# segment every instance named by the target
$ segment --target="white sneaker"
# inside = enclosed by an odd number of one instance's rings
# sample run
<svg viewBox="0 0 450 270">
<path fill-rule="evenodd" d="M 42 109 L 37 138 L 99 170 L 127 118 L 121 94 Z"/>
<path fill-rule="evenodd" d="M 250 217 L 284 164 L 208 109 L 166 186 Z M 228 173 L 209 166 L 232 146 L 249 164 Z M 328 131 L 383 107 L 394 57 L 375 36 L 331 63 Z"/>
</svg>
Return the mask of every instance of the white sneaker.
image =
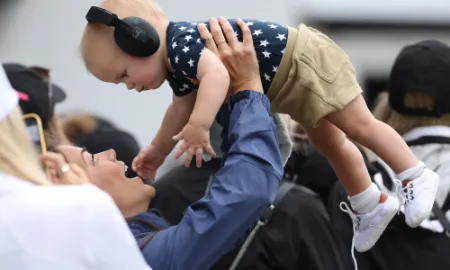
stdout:
<svg viewBox="0 0 450 270">
<path fill-rule="evenodd" d="M 439 175 L 424 166 L 423 170 L 418 172 L 418 177 L 413 178 L 403 186 L 401 180 L 396 180 L 395 182 L 397 186 L 397 192 L 399 195 L 401 203 L 404 205 L 405 211 L 405 219 L 407 224 L 412 228 L 419 226 L 424 220 L 430 216 L 435 199 L 440 180 Z"/>
<path fill-rule="evenodd" d="M 364 252 L 372 248 L 378 240 L 392 219 L 399 210 L 400 204 L 397 198 L 388 195 L 387 201 L 380 203 L 372 212 L 365 214 L 355 214 L 345 202 L 340 202 L 340 207 L 342 211 L 348 213 L 353 221 L 354 233 L 352 244 L 352 255 L 354 258 L 353 249 L 354 248 L 359 252 Z"/>
</svg>

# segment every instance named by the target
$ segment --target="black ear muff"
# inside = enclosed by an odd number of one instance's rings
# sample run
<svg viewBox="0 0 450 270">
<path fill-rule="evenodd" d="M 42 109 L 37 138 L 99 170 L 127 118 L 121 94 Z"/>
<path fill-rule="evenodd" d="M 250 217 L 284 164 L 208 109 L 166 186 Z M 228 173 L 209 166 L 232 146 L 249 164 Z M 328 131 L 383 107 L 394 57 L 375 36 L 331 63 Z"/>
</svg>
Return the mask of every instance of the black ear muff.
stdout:
<svg viewBox="0 0 450 270">
<path fill-rule="evenodd" d="M 152 55 L 159 49 L 160 41 L 158 34 L 154 27 L 142 18 L 134 17 L 128 17 L 121 20 L 117 17 L 117 15 L 107 10 L 94 6 L 92 6 L 86 15 L 86 20 L 90 23 L 97 23 L 109 26 L 114 27 L 114 39 L 118 46 L 125 52 L 133 56 L 142 57 L 147 57 Z"/>
<path fill-rule="evenodd" d="M 121 20 L 131 28 L 131 31 L 126 31 L 128 30 L 121 27 L 116 27 L 114 33 L 114 37 L 117 44 L 123 51 L 133 56 L 141 57 L 145 57 L 153 55 L 159 48 L 160 44 L 160 40 L 158 35 L 154 27 L 142 18 L 134 17 L 128 17 Z"/>
</svg>

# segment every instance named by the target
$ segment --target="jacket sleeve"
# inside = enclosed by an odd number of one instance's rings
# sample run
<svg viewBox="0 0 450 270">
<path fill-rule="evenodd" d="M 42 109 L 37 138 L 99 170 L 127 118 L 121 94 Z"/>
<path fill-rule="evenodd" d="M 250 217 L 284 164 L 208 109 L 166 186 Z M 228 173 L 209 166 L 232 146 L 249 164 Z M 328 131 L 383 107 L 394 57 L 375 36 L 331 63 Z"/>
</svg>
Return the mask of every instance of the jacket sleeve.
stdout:
<svg viewBox="0 0 450 270">
<path fill-rule="evenodd" d="M 270 106 L 267 97 L 254 91 L 244 91 L 233 97 L 230 103 L 231 109 L 228 137 L 230 144 L 230 148 L 223 167 L 217 172 L 207 195 L 190 206 L 179 224 L 156 234 L 152 241 L 144 248 L 143 253 L 146 260 L 155 270 L 170 269 L 189 269 L 196 270 L 209 269 L 220 257 L 233 248 L 237 241 L 241 240 L 245 237 L 246 233 L 257 220 L 262 210 L 273 202 L 278 189 L 283 170 L 274 124 L 270 112 Z"/>
</svg>

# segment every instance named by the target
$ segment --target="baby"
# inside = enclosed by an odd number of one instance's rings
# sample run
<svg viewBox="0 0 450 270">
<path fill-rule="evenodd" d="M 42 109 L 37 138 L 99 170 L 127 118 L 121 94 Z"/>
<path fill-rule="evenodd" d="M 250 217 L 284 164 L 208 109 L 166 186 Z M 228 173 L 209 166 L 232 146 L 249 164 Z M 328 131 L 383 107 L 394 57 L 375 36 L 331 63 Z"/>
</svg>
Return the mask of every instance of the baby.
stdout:
<svg viewBox="0 0 450 270">
<path fill-rule="evenodd" d="M 294 28 L 275 23 L 256 20 L 229 20 L 219 18 L 225 35 L 242 40 L 242 35 L 252 35 L 259 63 L 262 84 L 275 112 L 287 114 L 303 126 L 312 143 L 329 161 L 348 194 L 352 210 L 343 202 L 341 208 L 350 214 L 354 225 L 354 247 L 360 252 L 370 249 L 376 242 L 400 207 L 399 199 L 383 193 L 372 183 L 359 150 L 347 137 L 370 149 L 389 164 L 401 182 L 400 193 L 404 201 L 406 221 L 409 226 L 416 227 L 431 213 L 440 177 L 417 160 L 401 137 L 391 128 L 373 117 L 366 105 L 352 65 L 346 53 L 324 34 L 303 24 Z M 129 89 L 144 91 L 158 88 L 167 80 L 173 90 L 173 101 L 166 111 L 161 127 L 150 145 L 144 148 L 134 162 L 134 168 L 137 172 L 154 171 L 162 164 L 166 155 L 171 152 L 179 140 L 184 140 L 176 156 L 187 151 L 188 163 L 196 155 L 197 165 L 201 162 L 203 150 L 215 155 L 209 143 L 209 129 L 226 98 L 230 82 L 227 70 L 218 57 L 206 47 L 198 32 L 199 22 L 171 22 L 159 6 L 152 0 L 104 0 L 100 7 L 117 15 L 119 19 L 98 21 L 87 15 L 88 22 L 81 43 L 82 55 L 87 68 L 94 76 L 106 82 L 126 84 Z M 127 46 L 125 38 L 140 40 L 141 45 L 150 40 L 154 41 L 147 46 Z M 134 33 L 126 24 L 143 29 Z M 121 29 L 129 31 L 127 36 L 117 32 Z M 216 40 L 219 48 L 226 39 Z M 141 37 L 142 32 L 148 33 L 146 37 Z"/>
</svg>

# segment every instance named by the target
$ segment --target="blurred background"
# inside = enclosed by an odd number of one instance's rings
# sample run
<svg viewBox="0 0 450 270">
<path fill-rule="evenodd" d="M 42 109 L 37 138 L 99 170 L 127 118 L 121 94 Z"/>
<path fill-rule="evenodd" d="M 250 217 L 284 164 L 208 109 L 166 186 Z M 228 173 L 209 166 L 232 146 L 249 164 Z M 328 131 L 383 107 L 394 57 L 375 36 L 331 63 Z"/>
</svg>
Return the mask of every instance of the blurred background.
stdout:
<svg viewBox="0 0 450 270">
<path fill-rule="evenodd" d="M 384 89 L 387 75 L 396 55 L 404 45 L 431 38 L 450 43 L 450 1 L 446 0 L 385 0 L 371 1 L 349 0 L 236 0 L 218 1 L 196 0 L 192 1 L 172 0 L 160 0 L 160 4 L 172 20 L 194 20 L 207 19 L 212 16 L 238 17 L 252 19 L 270 20 L 295 26 L 303 22 L 326 33 L 347 51 L 358 72 L 358 78 L 365 91 L 369 106 L 378 92 Z M 29 66 L 36 65 L 50 68 L 52 80 L 67 92 L 67 99 L 56 107 L 56 113 L 61 114 L 77 111 L 92 113 L 113 121 L 117 125 L 134 135 L 140 146 L 149 143 L 155 134 L 161 122 L 163 114 L 171 99 L 171 90 L 166 84 L 159 91 L 139 93 L 128 91 L 124 85 L 107 84 L 97 80 L 86 71 L 80 58 L 78 45 L 85 22 L 84 16 L 91 5 L 99 4 L 98 0 L 0 0 L 0 58 L 2 62 L 16 62 Z"/>
</svg>

